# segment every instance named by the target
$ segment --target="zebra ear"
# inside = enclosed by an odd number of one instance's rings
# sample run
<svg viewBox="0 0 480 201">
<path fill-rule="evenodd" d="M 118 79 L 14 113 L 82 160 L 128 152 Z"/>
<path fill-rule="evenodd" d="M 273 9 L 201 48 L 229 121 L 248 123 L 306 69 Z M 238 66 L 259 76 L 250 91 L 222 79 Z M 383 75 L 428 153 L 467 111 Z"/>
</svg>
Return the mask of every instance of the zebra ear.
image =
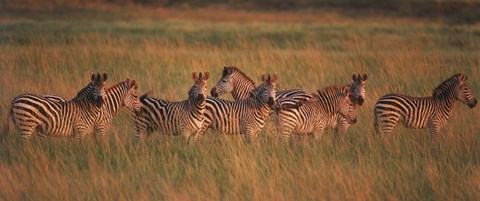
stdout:
<svg viewBox="0 0 480 201">
<path fill-rule="evenodd" d="M 345 87 L 342 89 L 342 93 L 346 95 L 344 96 L 350 96 L 352 94 L 350 89 L 347 85 L 347 87 Z"/>
<path fill-rule="evenodd" d="M 192 73 L 192 78 L 193 80 L 197 80 L 198 78 L 197 73 L 195 72 Z"/>
<path fill-rule="evenodd" d="M 209 76 L 209 72 L 204 72 L 204 76 L 203 80 L 208 80 Z"/>
<path fill-rule="evenodd" d="M 274 73 L 271 80 L 269 81 L 273 83 L 277 81 L 278 79 L 278 74 L 276 73 Z"/>
<path fill-rule="evenodd" d="M 102 76 L 101 80 L 104 82 L 108 79 L 108 74 L 107 73 L 103 73 Z"/>
<path fill-rule="evenodd" d="M 368 77 L 367 78 L 367 74 L 364 74 L 362 80 L 365 81 L 366 81 Z"/>
<path fill-rule="evenodd" d="M 138 85 L 135 80 L 132 80 L 132 87 L 130 88 L 138 89 Z"/>
<path fill-rule="evenodd" d="M 352 73 L 352 80 L 356 81 L 357 80 L 356 75 L 355 73 Z"/>
<path fill-rule="evenodd" d="M 95 73 L 91 73 L 91 80 L 92 82 L 95 81 L 96 76 Z"/>
</svg>

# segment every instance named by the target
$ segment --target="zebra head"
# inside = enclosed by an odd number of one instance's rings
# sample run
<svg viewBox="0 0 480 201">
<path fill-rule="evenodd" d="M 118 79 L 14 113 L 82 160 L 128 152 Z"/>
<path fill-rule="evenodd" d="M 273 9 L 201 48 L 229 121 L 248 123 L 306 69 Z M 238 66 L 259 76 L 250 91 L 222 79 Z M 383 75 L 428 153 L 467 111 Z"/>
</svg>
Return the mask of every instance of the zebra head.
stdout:
<svg viewBox="0 0 480 201">
<path fill-rule="evenodd" d="M 345 118 L 349 124 L 355 124 L 357 120 L 357 116 L 356 111 L 358 108 L 359 104 L 355 102 L 358 100 L 355 98 L 355 94 L 351 91 L 350 87 L 345 87 L 341 90 L 340 101 L 338 101 L 337 110 L 338 108 L 337 112 Z"/>
<path fill-rule="evenodd" d="M 195 100 L 199 102 L 206 100 L 207 94 L 207 81 L 209 77 L 209 73 L 208 72 L 204 72 L 203 75 L 201 72 L 197 74 L 198 73 L 194 72 L 192 74 L 192 78 L 195 82 L 194 84 L 189 91 L 189 98 L 193 98 Z"/>
<path fill-rule="evenodd" d="M 352 92 L 355 97 L 356 101 L 359 105 L 362 105 L 364 101 L 365 97 L 365 88 L 367 77 L 367 76 L 365 73 L 362 78 L 361 74 L 358 74 L 358 77 L 356 74 L 352 74 L 352 83 L 349 85 Z"/>
<path fill-rule="evenodd" d="M 98 72 L 97 74 L 92 73 L 91 76 L 91 85 L 93 88 L 92 98 L 95 103 L 97 106 L 101 106 L 103 103 L 106 97 L 105 86 L 105 82 L 109 76 L 105 73 L 104 72 L 101 76 Z"/>
<path fill-rule="evenodd" d="M 460 101 L 467 105 L 471 108 L 474 108 L 477 104 L 477 99 L 474 97 L 469 88 L 466 84 L 465 81 L 468 79 L 467 76 L 466 76 L 462 74 L 458 74 L 459 84 L 456 89 L 455 91 L 456 93 L 456 98 Z"/>
<path fill-rule="evenodd" d="M 128 78 L 124 82 L 126 86 L 128 91 L 125 94 L 125 96 L 123 100 L 123 106 L 125 106 L 131 110 L 137 112 L 139 112 L 141 108 L 141 105 L 139 97 L 137 90 L 138 89 L 138 85 L 136 81 L 132 79 Z"/>
<path fill-rule="evenodd" d="M 230 67 L 224 66 L 224 70 L 223 70 L 221 79 L 217 82 L 216 86 L 212 88 L 211 92 L 211 96 L 215 97 L 219 97 L 220 95 L 232 92 L 234 88 L 234 79 L 235 73 L 234 73 L 237 69 L 234 67 Z"/>
<path fill-rule="evenodd" d="M 275 105 L 276 93 L 276 81 L 278 80 L 278 76 L 277 74 L 273 74 L 273 76 L 270 76 L 270 74 L 264 75 L 266 74 L 262 74 L 261 77 L 262 84 L 260 85 L 250 93 L 250 97 L 256 99 L 261 102 L 266 103 L 267 103 L 269 107 L 273 107 Z"/>
</svg>

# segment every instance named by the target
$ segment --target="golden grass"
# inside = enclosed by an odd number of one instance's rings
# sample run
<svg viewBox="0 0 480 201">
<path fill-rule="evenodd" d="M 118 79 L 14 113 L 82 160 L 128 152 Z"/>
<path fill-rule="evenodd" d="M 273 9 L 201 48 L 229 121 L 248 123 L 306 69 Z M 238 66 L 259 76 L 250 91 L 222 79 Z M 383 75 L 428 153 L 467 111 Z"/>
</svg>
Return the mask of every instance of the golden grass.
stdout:
<svg viewBox="0 0 480 201">
<path fill-rule="evenodd" d="M 132 146 L 133 134 L 133 123 L 127 112 L 122 112 L 113 122 L 107 146 L 98 148 L 89 137 L 82 145 L 76 145 L 63 139 L 50 139 L 40 142 L 35 135 L 29 144 L 22 147 L 18 141 L 18 132 L 10 128 L 7 141 L 0 146 L 0 200 L 280 200 L 473 200 L 480 196 L 480 150 L 478 141 L 480 112 L 458 103 L 446 127 L 442 130 L 438 144 L 430 145 L 427 131 L 396 127 L 393 135 L 384 140 L 373 137 L 372 114 L 374 103 L 381 95 L 394 92 L 427 97 L 437 85 L 455 73 L 462 72 L 470 76 L 468 83 L 474 95 L 480 95 L 479 60 L 480 26 L 449 26 L 434 22 L 405 19 L 390 19 L 379 16 L 353 19 L 337 14 L 296 13 L 254 12 L 223 10 L 155 10 L 138 8 L 127 12 L 123 10 L 85 11 L 85 18 L 55 19 L 55 13 L 40 14 L 42 20 L 32 20 L 36 14 L 21 16 L 9 13 L 8 20 L 0 19 L 0 67 L 1 71 L 0 113 L 7 114 L 10 102 L 16 95 L 27 92 L 56 94 L 70 99 L 88 82 L 89 72 L 106 72 L 110 75 L 108 83 L 113 84 L 129 76 L 140 83 L 140 92 L 152 91 L 154 96 L 170 100 L 184 100 L 192 83 L 190 76 L 191 71 L 210 71 L 209 89 L 219 79 L 223 65 L 236 65 L 258 82 L 260 73 L 278 72 L 279 76 L 278 89 L 302 88 L 311 91 L 329 85 L 349 82 L 353 73 L 368 73 L 367 98 L 359 113 L 359 123 L 350 127 L 344 144 L 334 144 L 332 131 L 327 132 L 321 143 L 277 144 L 272 142 L 269 125 L 262 133 L 258 142 L 252 145 L 245 145 L 236 137 L 226 137 L 209 131 L 201 143 L 192 145 L 183 143 L 182 139 L 157 133 L 137 150 Z M 80 16 L 81 12 L 66 16 Z"/>
</svg>

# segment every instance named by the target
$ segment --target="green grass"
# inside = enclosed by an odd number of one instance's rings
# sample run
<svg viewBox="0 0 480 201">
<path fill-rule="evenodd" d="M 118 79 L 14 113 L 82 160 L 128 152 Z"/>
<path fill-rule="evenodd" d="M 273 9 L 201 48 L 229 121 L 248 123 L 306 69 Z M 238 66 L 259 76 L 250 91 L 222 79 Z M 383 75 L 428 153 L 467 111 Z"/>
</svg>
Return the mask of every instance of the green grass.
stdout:
<svg viewBox="0 0 480 201">
<path fill-rule="evenodd" d="M 80 145 L 57 138 L 40 141 L 35 135 L 27 145 L 21 146 L 17 130 L 10 128 L 6 142 L 0 145 L 0 200 L 474 200 L 480 197 L 480 156 L 478 119 L 480 115 L 479 108 L 470 109 L 459 102 L 446 126 L 441 132 L 438 144 L 430 145 L 428 130 L 410 130 L 398 126 L 386 140 L 377 139 L 373 134 L 373 105 L 381 95 L 394 92 L 418 96 L 428 96 L 437 85 L 455 73 L 462 72 L 470 77 L 467 81 L 474 95 L 480 95 L 480 46 L 480 29 L 479 25 L 463 26 L 447 25 L 433 21 L 418 21 L 414 19 L 383 19 L 373 17 L 354 19 L 307 13 L 245 13 L 218 11 L 224 16 L 218 17 L 213 10 L 206 17 L 186 16 L 177 11 L 167 18 L 161 12 L 168 11 L 137 10 L 126 12 L 114 9 L 105 12 L 92 10 L 73 12 L 67 20 L 57 18 L 58 13 L 7 13 L 0 23 L 0 85 L 0 112 L 5 118 L 12 98 L 22 93 L 54 94 L 70 98 L 87 83 L 91 72 L 109 72 L 109 85 L 130 77 L 139 81 L 141 93 L 151 91 L 154 96 L 170 100 L 184 100 L 192 83 L 190 76 L 193 71 L 210 71 L 209 90 L 221 76 L 222 65 L 235 65 L 258 82 L 261 73 L 277 72 L 279 76 L 278 89 L 303 88 L 310 91 L 334 84 L 343 84 L 350 81 L 352 73 L 368 73 L 367 98 L 359 113 L 359 122 L 350 127 L 344 144 L 335 144 L 332 131 L 328 131 L 320 143 L 273 143 L 271 135 L 271 126 L 266 127 L 257 143 L 246 146 L 238 137 L 226 137 L 210 131 L 199 144 L 186 144 L 180 137 L 164 136 L 157 132 L 138 149 L 133 146 L 133 122 L 128 112 L 122 112 L 115 119 L 109 134 L 109 144 L 98 147 L 91 136 Z"/>
</svg>

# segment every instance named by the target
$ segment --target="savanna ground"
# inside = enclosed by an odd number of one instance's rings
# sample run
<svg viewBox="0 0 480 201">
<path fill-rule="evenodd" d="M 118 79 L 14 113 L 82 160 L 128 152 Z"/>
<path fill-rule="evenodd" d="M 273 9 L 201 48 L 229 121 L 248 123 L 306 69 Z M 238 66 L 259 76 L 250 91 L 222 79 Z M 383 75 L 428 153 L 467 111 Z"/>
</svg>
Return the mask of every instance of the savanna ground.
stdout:
<svg viewBox="0 0 480 201">
<path fill-rule="evenodd" d="M 278 89 L 301 88 L 312 91 L 329 85 L 349 83 L 352 73 L 368 73 L 366 102 L 359 110 L 359 121 L 350 128 L 343 144 L 334 143 L 333 131 L 328 131 L 320 143 L 273 143 L 270 126 L 266 127 L 257 143 L 246 146 L 239 138 L 223 136 L 210 131 L 199 144 L 187 144 L 179 137 L 164 136 L 157 132 L 138 149 L 133 146 L 133 122 L 126 108 L 116 117 L 109 133 L 109 143 L 98 147 L 90 135 L 80 146 L 63 139 L 48 139 L 41 142 L 36 135 L 27 145 L 20 145 L 18 132 L 10 126 L 7 139 L 0 147 L 0 200 L 474 200 L 480 198 L 480 182 L 479 111 L 458 103 L 446 127 L 442 130 L 437 144 L 430 146 L 428 130 L 408 130 L 398 126 L 386 140 L 378 139 L 373 132 L 373 105 L 382 94 L 394 92 L 427 97 L 437 85 L 455 73 L 462 72 L 469 76 L 467 83 L 475 96 L 480 96 L 480 24 L 457 24 L 437 18 L 422 18 L 370 13 L 345 13 L 337 10 L 249 11 L 226 8 L 178 8 L 106 7 L 98 6 L 85 9 L 45 10 L 5 9 L 0 12 L 0 112 L 5 120 L 12 99 L 20 93 L 54 94 L 69 98 L 88 83 L 90 72 L 108 72 L 110 85 L 130 77 L 140 82 L 140 93 L 149 92 L 154 96 L 170 100 L 184 100 L 192 83 L 191 71 L 210 71 L 209 90 L 221 76 L 222 65 L 236 65 L 258 82 L 260 73 L 279 73 Z"/>
</svg>

